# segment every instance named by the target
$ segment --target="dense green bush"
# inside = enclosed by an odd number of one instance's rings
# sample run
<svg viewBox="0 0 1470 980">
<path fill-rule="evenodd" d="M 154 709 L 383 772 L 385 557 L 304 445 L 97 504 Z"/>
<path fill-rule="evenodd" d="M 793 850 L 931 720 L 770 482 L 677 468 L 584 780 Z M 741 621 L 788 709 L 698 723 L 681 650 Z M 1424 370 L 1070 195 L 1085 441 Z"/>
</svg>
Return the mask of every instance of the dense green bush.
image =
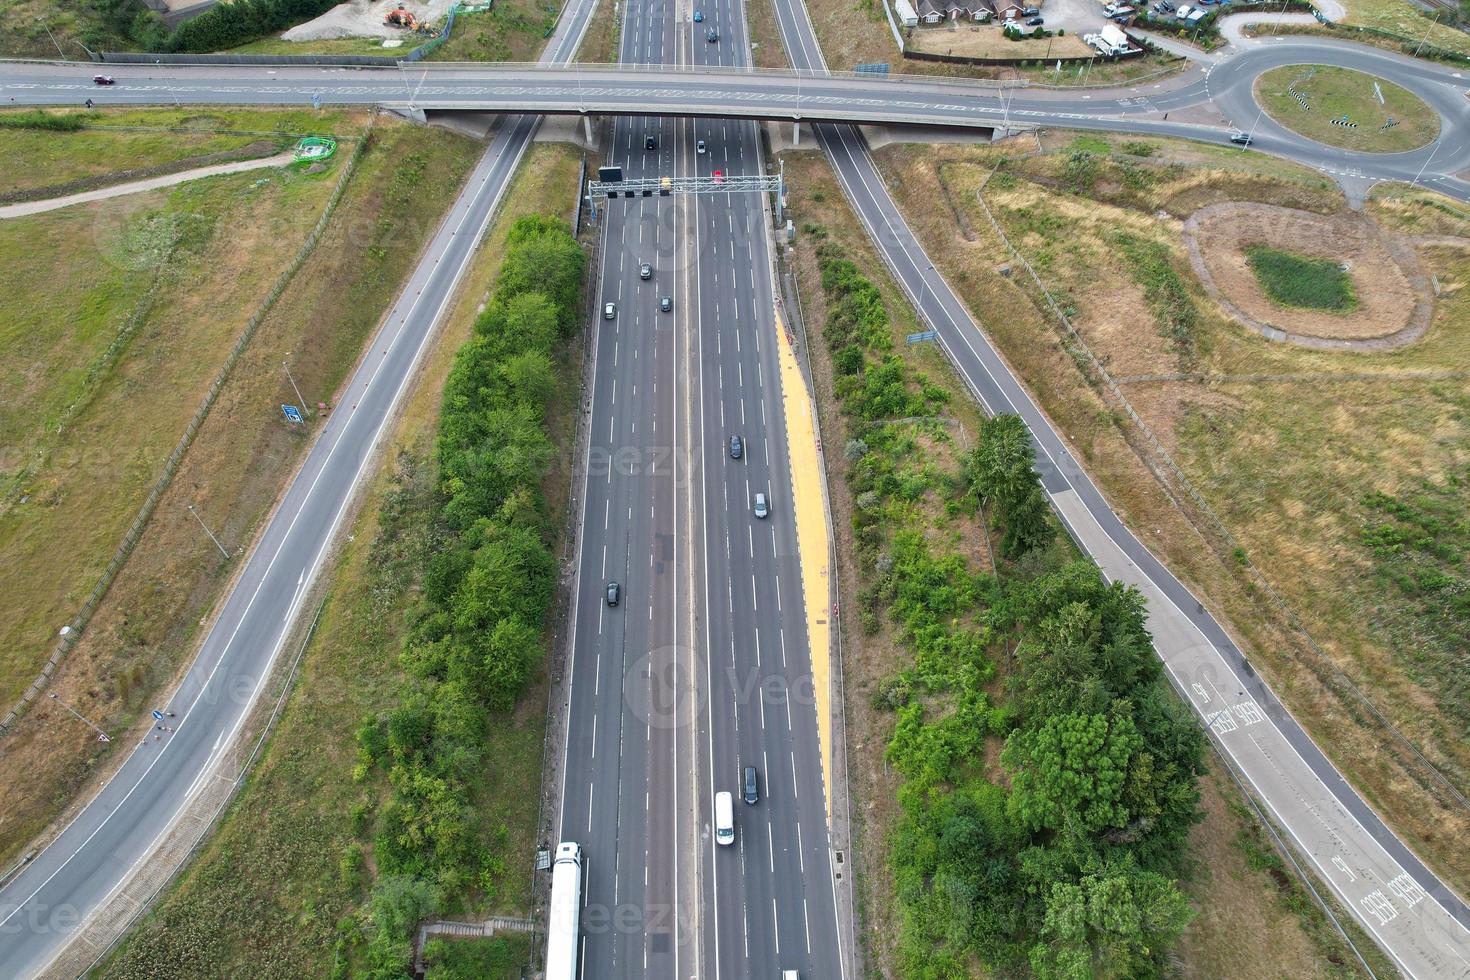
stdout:
<svg viewBox="0 0 1470 980">
<path fill-rule="evenodd" d="M 898 972 L 920 980 L 971 976 L 976 960 L 995 976 L 1029 971 L 1040 977 L 1151 977 L 1163 974 L 1170 948 L 1193 914 L 1173 879 L 1184 870 L 1185 837 L 1199 817 L 1196 778 L 1202 770 L 1203 736 L 1195 721 L 1163 685 L 1138 592 L 1103 580 L 1093 563 L 1057 559 L 1056 529 L 1037 474 L 1029 431 L 1016 415 L 988 419 L 957 473 L 942 473 L 919 449 L 912 432 L 934 424 L 920 417 L 948 395 L 916 374 L 893 350 L 880 291 L 825 241 L 817 250 L 829 315 L 823 331 L 839 375 L 836 388 L 848 429 L 846 484 L 854 502 L 854 541 L 864 580 L 858 596 L 864 632 L 875 632 L 885 617 L 913 660 L 870 692 L 871 706 L 894 714 L 885 760 L 903 779 L 889 857 L 899 903 Z M 981 510 L 988 526 L 1001 530 L 999 574 L 976 573 L 958 553 L 945 553 L 927 521 L 915 519 L 914 500 L 941 493 L 949 515 Z M 999 739 L 1008 787 L 992 781 L 984 749 Z"/>
<path fill-rule="evenodd" d="M 77 114 L 56 115 L 38 109 L 4 114 L 0 114 L 0 129 L 31 129 L 72 132 L 82 129 L 86 122 L 85 116 Z"/>
<path fill-rule="evenodd" d="M 556 583 L 556 563 L 547 545 L 551 530 L 540 486 L 552 451 L 544 410 L 553 388 L 553 349 L 577 322 L 585 257 L 566 227 L 551 219 L 529 216 L 512 226 L 501 274 L 472 337 L 458 352 L 445 387 L 435 454 L 438 477 L 438 519 L 422 572 L 422 593 L 401 658 L 411 678 L 397 709 L 365 720 L 358 732 L 358 778 L 385 768 L 391 795 L 377 816 L 372 857 L 379 877 L 369 912 L 374 930 L 367 952 L 373 975 L 400 976 L 411 925 L 455 898 L 484 893 L 501 869 L 468 793 L 483 766 L 483 735 L 490 712 L 507 712 L 522 693 L 544 650 L 544 624 Z M 525 271 L 534 265 L 540 272 L 533 280 Z"/>
</svg>

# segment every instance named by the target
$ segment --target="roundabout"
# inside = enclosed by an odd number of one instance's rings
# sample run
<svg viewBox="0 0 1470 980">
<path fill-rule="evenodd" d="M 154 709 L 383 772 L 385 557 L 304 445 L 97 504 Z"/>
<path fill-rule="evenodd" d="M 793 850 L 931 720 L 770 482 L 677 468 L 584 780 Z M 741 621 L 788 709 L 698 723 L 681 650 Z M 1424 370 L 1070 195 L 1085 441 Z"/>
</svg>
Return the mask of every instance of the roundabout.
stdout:
<svg viewBox="0 0 1470 980">
<path fill-rule="evenodd" d="M 1280 125 L 1317 142 L 1357 152 L 1384 153 L 1406 152 L 1425 146 L 1440 134 L 1440 118 L 1427 102 L 1395 83 L 1354 69 L 1320 65 L 1287 65 L 1265 71 L 1255 80 L 1254 96 L 1266 113 Z"/>
</svg>

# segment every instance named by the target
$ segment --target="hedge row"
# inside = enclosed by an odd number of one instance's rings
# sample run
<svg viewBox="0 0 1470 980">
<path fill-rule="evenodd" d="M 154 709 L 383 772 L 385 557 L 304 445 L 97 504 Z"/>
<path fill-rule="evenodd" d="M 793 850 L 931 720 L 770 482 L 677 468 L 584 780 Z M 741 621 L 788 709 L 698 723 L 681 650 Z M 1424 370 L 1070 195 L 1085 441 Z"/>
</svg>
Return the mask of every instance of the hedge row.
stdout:
<svg viewBox="0 0 1470 980">
<path fill-rule="evenodd" d="M 483 738 L 490 713 L 510 711 L 545 653 L 545 623 L 556 585 L 556 563 L 548 545 L 553 529 L 540 486 L 553 450 L 544 413 L 555 383 L 552 351 L 576 330 L 586 257 L 563 223 L 533 215 L 513 224 L 497 285 L 469 340 L 458 353 L 445 387 L 434 459 L 438 472 L 438 521 L 401 660 L 411 677 L 396 710 L 366 719 L 358 731 L 357 779 L 385 770 L 391 796 L 376 817 L 373 854 L 378 876 L 368 909 L 375 930 L 363 956 L 369 976 L 402 977 L 415 923 L 452 902 L 487 895 L 505 869 L 471 800 L 470 788 L 483 780 Z"/>
</svg>

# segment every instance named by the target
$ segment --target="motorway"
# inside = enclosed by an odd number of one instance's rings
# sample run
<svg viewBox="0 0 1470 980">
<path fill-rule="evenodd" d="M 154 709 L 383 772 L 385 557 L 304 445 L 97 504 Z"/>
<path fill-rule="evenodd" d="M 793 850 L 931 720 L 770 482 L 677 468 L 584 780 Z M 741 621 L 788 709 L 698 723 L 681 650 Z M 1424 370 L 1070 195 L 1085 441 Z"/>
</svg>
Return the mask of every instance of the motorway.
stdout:
<svg viewBox="0 0 1470 980">
<path fill-rule="evenodd" d="M 676 201 L 654 197 L 605 212 L 596 293 L 591 386 L 572 613 L 562 804 L 557 839 L 581 843 L 585 862 L 581 976 L 673 978 L 691 973 L 698 954 L 696 923 L 684 913 L 693 890 L 692 757 L 685 697 L 690 669 L 682 660 L 689 621 L 679 550 L 686 545 L 680 533 L 688 505 L 679 480 L 681 381 L 676 338 L 689 312 L 677 273 Z M 659 118 L 619 119 L 612 128 L 608 162 L 621 164 L 630 177 L 665 175 L 680 166 L 676 122 Z M 624 6 L 619 57 L 656 63 L 676 56 L 676 39 L 664 0 L 632 0 Z M 617 607 L 607 605 L 605 587 L 613 581 L 623 590 Z M 673 296 L 673 311 L 660 312 L 659 295 Z M 617 307 L 612 320 L 600 315 L 606 302 Z M 654 269 L 647 282 L 638 273 L 643 261 Z M 657 149 L 643 148 L 651 135 Z"/>
<path fill-rule="evenodd" d="M 632 446 L 640 474 L 589 471 L 583 510 L 574 673 L 591 654 L 591 728 L 585 728 L 586 676 L 573 673 L 569 738 L 592 764 L 567 778 L 563 837 L 576 839 L 575 813 L 590 845 L 589 901 L 651 910 L 696 881 L 708 929 L 692 938 L 674 921 L 667 941 L 640 921 L 621 938 L 587 937 L 618 975 L 705 971 L 743 976 L 747 959 L 763 972 L 795 966 L 818 976 L 840 976 L 839 948 L 810 882 L 831 871 L 805 863 L 828 855 L 818 777 L 813 709 L 792 697 L 788 719 L 770 723 L 758 678 L 772 676 L 790 692 L 809 668 L 797 659 L 774 666 L 783 642 L 802 651 L 794 543 L 781 488 L 789 486 L 771 344 L 767 241 L 758 206 L 714 197 L 679 206 L 653 199 L 609 205 L 599 288 L 621 307 L 611 330 L 600 321 L 588 458 Z M 709 69 L 467 69 L 409 71 L 280 68 L 268 77 L 234 66 L 166 70 L 117 66 L 118 85 L 99 96 L 73 66 L 0 65 L 0 89 L 19 104 L 205 102 L 386 104 L 544 112 L 673 113 L 702 122 L 619 120 L 613 138 L 632 175 L 714 166 L 689 156 L 688 140 L 703 137 L 728 170 L 753 171 L 760 165 L 748 118 L 991 126 L 1006 121 L 1223 140 L 1221 129 L 1166 122 L 1161 113 L 1212 101 L 1237 128 L 1256 128 L 1258 148 L 1352 179 L 1414 179 L 1466 201 L 1470 184 L 1451 175 L 1470 166 L 1470 114 L 1459 77 L 1445 68 L 1358 46 L 1294 38 L 1249 50 L 1179 84 L 1083 96 L 922 80 L 827 77 L 803 5 L 776 0 L 779 28 L 801 75 L 733 70 L 746 51 L 742 16 L 724 0 L 718 28 L 741 52 L 708 51 L 667 8 L 634 2 L 623 38 L 625 60 L 664 60 L 681 40 Z M 1109 577 L 1139 586 L 1150 606 L 1150 626 L 1171 678 L 1321 877 L 1408 976 L 1470 976 L 1470 911 L 1380 821 L 1267 688 L 1217 622 L 1120 521 L 906 226 L 854 127 L 818 124 L 815 134 L 889 268 L 987 410 L 1018 412 L 1031 427 L 1044 484 L 1067 528 Z M 226 697 L 265 676 L 443 301 L 536 122 L 508 119 L 395 311 L 349 390 L 354 409 L 333 417 L 263 537 L 176 698 L 180 729 L 163 747 L 141 746 L 91 805 L 0 897 L 0 975 L 26 975 L 48 959 L 66 934 L 61 917 L 94 908 L 180 806 L 225 734 L 239 724 L 247 699 Z M 1367 156 L 1328 150 L 1259 117 L 1249 83 L 1267 68 L 1301 62 L 1339 64 L 1380 74 L 1426 97 L 1446 122 L 1439 141 L 1411 153 Z M 756 812 L 737 803 L 740 847 L 721 854 L 709 842 L 709 795 L 737 788 L 738 768 L 760 757 L 768 798 Z M 659 445 L 683 432 L 688 474 L 641 472 L 643 451 Z M 675 708 L 673 729 L 697 732 L 703 746 L 638 721 L 689 690 L 695 703 Z M 637 249 L 647 240 L 653 261 L 694 252 L 692 267 L 659 268 L 652 287 L 636 279 Z M 774 517 L 756 525 L 746 506 L 755 488 L 769 487 Z M 611 611 L 600 600 L 603 579 L 625 576 L 624 605 Z M 738 411 L 748 455 L 737 465 L 723 447 Z M 637 163 L 642 132 L 653 127 L 668 158 Z M 663 292 L 676 296 L 672 315 L 648 305 Z M 794 946 L 788 923 L 803 923 L 804 948 Z M 699 873 L 676 859 L 699 850 Z M 617 754 L 591 743 L 617 737 Z M 675 568 L 686 554 L 687 592 Z M 791 763 L 791 782 L 770 776 Z"/>
<path fill-rule="evenodd" d="M 137 870 L 212 772 L 215 761 L 239 731 L 265 683 L 325 559 L 419 361 L 540 121 L 532 115 L 507 118 L 460 192 L 342 392 L 337 409 L 321 423 L 323 429 L 255 545 L 185 677 L 165 707 L 175 714 L 172 734 L 137 744 L 110 780 L 78 814 L 0 893 L 0 977 L 29 977 L 41 972 L 60 954 L 85 920 Z M 595 4 L 578 1 L 567 8 L 543 57 L 564 62 L 577 50 Z"/>
</svg>

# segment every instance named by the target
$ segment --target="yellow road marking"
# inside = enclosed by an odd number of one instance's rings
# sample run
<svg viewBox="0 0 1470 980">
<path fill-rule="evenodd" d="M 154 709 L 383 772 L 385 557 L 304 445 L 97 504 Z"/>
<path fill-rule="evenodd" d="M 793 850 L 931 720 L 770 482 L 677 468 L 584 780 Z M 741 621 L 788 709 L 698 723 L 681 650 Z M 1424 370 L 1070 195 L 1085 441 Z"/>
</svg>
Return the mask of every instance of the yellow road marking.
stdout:
<svg viewBox="0 0 1470 980">
<path fill-rule="evenodd" d="M 795 519 L 818 725 L 819 749 L 829 825 L 832 814 L 830 735 L 830 655 L 832 606 L 830 579 L 830 543 L 826 511 L 824 477 L 810 391 L 798 363 L 784 320 L 778 310 L 776 315 L 779 359 Z"/>
</svg>

